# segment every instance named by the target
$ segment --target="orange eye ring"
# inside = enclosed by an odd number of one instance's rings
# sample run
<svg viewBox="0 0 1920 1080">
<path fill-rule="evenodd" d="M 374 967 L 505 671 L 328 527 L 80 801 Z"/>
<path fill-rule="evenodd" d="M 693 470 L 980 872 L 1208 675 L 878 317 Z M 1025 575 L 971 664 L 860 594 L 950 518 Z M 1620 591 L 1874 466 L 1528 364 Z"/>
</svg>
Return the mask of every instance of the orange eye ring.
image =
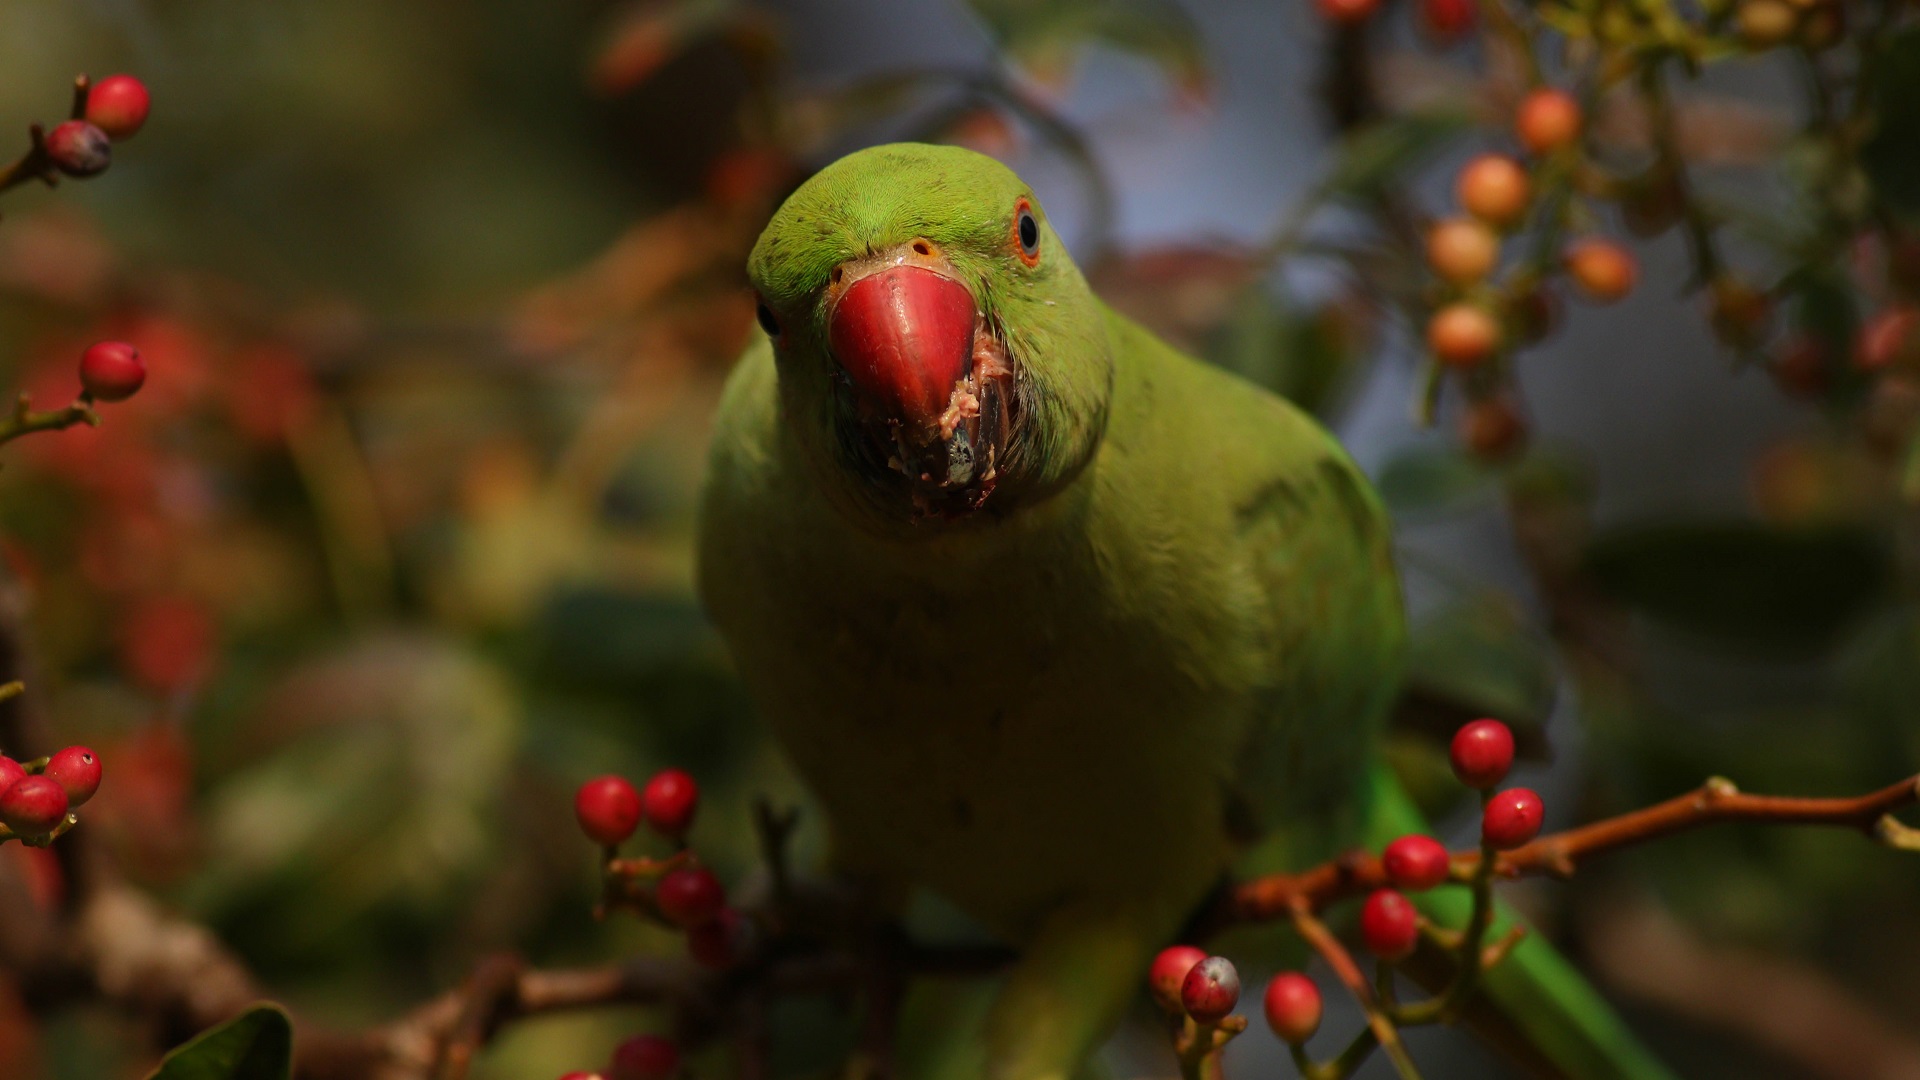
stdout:
<svg viewBox="0 0 1920 1080">
<path fill-rule="evenodd" d="M 1026 196 L 1017 199 L 1010 230 L 1011 246 L 1024 265 L 1031 267 L 1037 266 L 1040 260 L 1039 244 L 1041 235 L 1038 221 L 1033 212 L 1031 202 Z"/>
</svg>

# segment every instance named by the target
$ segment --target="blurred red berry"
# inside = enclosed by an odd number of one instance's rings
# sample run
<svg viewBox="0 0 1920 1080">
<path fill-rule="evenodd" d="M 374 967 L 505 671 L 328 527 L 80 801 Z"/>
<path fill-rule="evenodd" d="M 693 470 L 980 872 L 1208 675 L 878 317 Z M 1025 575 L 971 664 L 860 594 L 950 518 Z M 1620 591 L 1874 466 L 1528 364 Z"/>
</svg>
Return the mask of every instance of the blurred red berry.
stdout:
<svg viewBox="0 0 1920 1080">
<path fill-rule="evenodd" d="M 1387 845 L 1382 856 L 1383 865 L 1390 881 L 1398 888 L 1410 891 L 1419 891 L 1432 888 L 1447 880 L 1450 867 L 1450 857 L 1446 847 L 1427 835 L 1411 834 L 1399 838 Z"/>
<path fill-rule="evenodd" d="M 1544 808 L 1540 797 L 1530 789 L 1514 788 L 1497 793 L 1488 803 L 1483 811 L 1482 830 L 1483 839 L 1496 850 L 1511 850 L 1527 843 L 1539 834 L 1544 816 Z"/>
<path fill-rule="evenodd" d="M 1418 915 L 1411 902 L 1402 894 L 1394 889 L 1384 888 L 1375 891 L 1364 900 L 1360 916 L 1361 937 L 1368 950 L 1378 957 L 1389 962 L 1397 962 L 1412 954 L 1418 940 Z"/>
<path fill-rule="evenodd" d="M 1224 957 L 1208 956 L 1190 969 L 1181 985 L 1180 1001 L 1185 1012 L 1196 1021 L 1205 1024 L 1215 1023 L 1229 1015 L 1237 1004 L 1240 991 L 1240 980 L 1234 965 Z"/>
<path fill-rule="evenodd" d="M 30 775 L 16 781 L 0 794 L 0 820 L 17 834 L 25 836 L 41 836 L 47 834 L 63 820 L 68 810 L 68 799 L 60 784 L 51 777 Z"/>
<path fill-rule="evenodd" d="M 1471 31 L 1475 22 L 1475 0 L 1421 0 L 1419 7 L 1422 26 L 1431 37 L 1441 44 L 1450 44 Z"/>
<path fill-rule="evenodd" d="M 1317 1031 L 1322 1019 L 1323 1003 L 1317 984 L 1302 973 L 1289 971 L 1278 974 L 1269 983 L 1263 996 L 1263 1008 L 1268 1023 L 1277 1036 L 1289 1044 L 1302 1044 Z"/>
<path fill-rule="evenodd" d="M 1830 386 L 1830 377 L 1826 357 L 1826 350 L 1819 340 L 1807 335 L 1800 335 L 1788 341 L 1779 351 L 1770 367 L 1771 374 L 1783 391 L 1792 397 L 1803 400 L 1813 399 L 1824 395 Z"/>
<path fill-rule="evenodd" d="M 1372 16 L 1380 5 L 1380 0 L 1315 0 L 1321 16 L 1336 24 L 1353 25 L 1363 22 Z"/>
<path fill-rule="evenodd" d="M 1620 245 L 1610 240 L 1591 238 L 1575 242 L 1567 249 L 1565 263 L 1570 277 L 1581 292 L 1589 299 L 1599 303 L 1610 303 L 1620 300 L 1630 293 L 1636 284 L 1638 272 L 1637 263 L 1633 255 Z"/>
<path fill-rule="evenodd" d="M 677 1045 L 669 1039 L 655 1035 L 638 1035 L 623 1041 L 614 1051 L 608 1072 L 608 1080 L 667 1080 L 679 1070 L 680 1054 Z"/>
<path fill-rule="evenodd" d="M 1497 227 L 1507 227 L 1518 223 L 1527 211 L 1531 197 L 1531 181 L 1522 166 L 1511 158 L 1497 154 L 1485 154 L 1468 161 L 1456 178 L 1456 196 L 1462 207 L 1475 216 Z"/>
<path fill-rule="evenodd" d="M 133 76 L 118 73 L 101 80 L 89 88 L 84 118 L 115 140 L 126 139 L 137 133 L 148 117 L 150 106 L 150 94 L 142 82 Z"/>
<path fill-rule="evenodd" d="M 102 776 L 102 768 L 99 758 L 89 748 L 82 746 L 69 746 L 53 754 L 42 774 L 53 779 L 64 789 L 70 806 L 78 807 L 88 801 L 98 789 Z"/>
<path fill-rule="evenodd" d="M 81 356 L 80 375 L 83 391 L 94 399 L 105 402 L 120 402 L 132 396 L 143 386 L 146 375 L 146 365 L 138 350 L 133 345 L 117 341 L 102 341 L 89 346 Z"/>
<path fill-rule="evenodd" d="M 1208 956 L 1205 951 L 1190 945 L 1175 945 L 1163 949 L 1154 959 L 1149 972 L 1149 988 L 1155 1000 L 1164 1010 L 1176 1015 L 1184 1011 L 1181 1002 L 1181 988 L 1188 973 Z"/>
<path fill-rule="evenodd" d="M 562 1075 L 558 1080 L 604 1080 L 603 1074 L 578 1071 L 574 1071 Z"/>
<path fill-rule="evenodd" d="M 48 157 L 59 171 L 69 176 L 80 178 L 94 176 L 106 170 L 111 162 L 111 142 L 107 134 L 98 127 L 84 120 L 68 120 L 58 125 L 45 135 L 44 142 Z"/>
<path fill-rule="evenodd" d="M 1491 788 L 1505 778 L 1513 762 L 1515 746 L 1511 729 L 1499 720 L 1482 718 L 1463 725 L 1456 733 L 1450 746 L 1450 760 L 1454 773 L 1466 786 L 1478 790 Z"/>
<path fill-rule="evenodd" d="M 709 969 L 724 970 L 733 966 L 741 957 L 743 939 L 748 929 L 744 918 L 735 908 L 725 907 L 720 910 L 715 917 L 701 924 L 688 928 L 687 939 L 690 954 L 696 962 Z"/>
<path fill-rule="evenodd" d="M 1542 88 L 1531 92 L 1522 100 L 1516 111 L 1515 132 L 1520 143 L 1534 154 L 1545 155 L 1572 144 L 1579 138 L 1582 122 L 1582 111 L 1577 101 L 1563 90 Z"/>
<path fill-rule="evenodd" d="M 24 767 L 14 760 L 5 756 L 0 756 L 0 793 L 4 793 L 14 783 L 28 775 Z"/>
<path fill-rule="evenodd" d="M 660 835 L 677 839 L 683 837 L 690 828 L 698 807 L 699 787 L 693 777 L 682 769 L 670 768 L 655 774 L 646 784 L 642 794 L 643 812 L 648 825 Z"/>
<path fill-rule="evenodd" d="M 656 901 L 663 915 L 670 921 L 682 927 L 700 926 L 716 918 L 725 904 L 725 892 L 717 877 L 705 867 L 682 866 L 668 872 L 660 879 L 656 888 Z"/>
<path fill-rule="evenodd" d="M 585 835 L 601 844 L 613 847 L 623 842 L 633 834 L 641 818 L 641 799 L 631 782 L 617 775 L 606 775 L 586 781 L 577 789 L 575 801 L 576 818 Z"/>
<path fill-rule="evenodd" d="M 1512 400 L 1502 395 L 1471 402 L 1461 421 L 1461 437 L 1469 452 L 1481 460 L 1490 463 L 1502 461 L 1510 457 L 1525 444 L 1528 436 L 1527 423 Z"/>
<path fill-rule="evenodd" d="M 1920 325 L 1920 309 L 1902 306 L 1889 308 L 1876 314 L 1863 326 L 1858 335 L 1854 358 L 1855 366 L 1861 370 L 1871 372 L 1882 370 L 1911 355 L 1920 340 L 1914 332 Z"/>
<path fill-rule="evenodd" d="M 1476 367 L 1494 355 L 1501 343 L 1501 331 L 1497 320 L 1483 308 L 1469 302 L 1458 302 L 1442 308 L 1430 319 L 1427 329 L 1427 339 L 1429 347 L 1438 361 L 1449 367 L 1460 369 Z"/>
<path fill-rule="evenodd" d="M 122 663 L 133 678 L 151 690 L 170 692 L 204 677 L 212 664 L 216 627 L 203 604 L 188 598 L 160 598 L 142 602 L 127 614 L 121 629 Z"/>
</svg>

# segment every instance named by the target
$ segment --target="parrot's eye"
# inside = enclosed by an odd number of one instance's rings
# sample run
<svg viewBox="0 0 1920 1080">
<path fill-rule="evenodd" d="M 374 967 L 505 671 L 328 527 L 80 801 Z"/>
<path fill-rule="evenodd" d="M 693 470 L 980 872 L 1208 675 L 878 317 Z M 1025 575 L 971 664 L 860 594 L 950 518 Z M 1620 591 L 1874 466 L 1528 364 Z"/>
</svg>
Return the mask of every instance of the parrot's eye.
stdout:
<svg viewBox="0 0 1920 1080">
<path fill-rule="evenodd" d="M 1023 196 L 1017 201 L 1014 223 L 1014 235 L 1022 261 L 1029 266 L 1037 265 L 1039 258 L 1040 230 L 1028 200 Z"/>
<path fill-rule="evenodd" d="M 763 300 L 756 298 L 755 314 L 758 324 L 769 337 L 777 339 L 780 335 L 780 327 L 777 319 L 772 311 Z"/>
</svg>

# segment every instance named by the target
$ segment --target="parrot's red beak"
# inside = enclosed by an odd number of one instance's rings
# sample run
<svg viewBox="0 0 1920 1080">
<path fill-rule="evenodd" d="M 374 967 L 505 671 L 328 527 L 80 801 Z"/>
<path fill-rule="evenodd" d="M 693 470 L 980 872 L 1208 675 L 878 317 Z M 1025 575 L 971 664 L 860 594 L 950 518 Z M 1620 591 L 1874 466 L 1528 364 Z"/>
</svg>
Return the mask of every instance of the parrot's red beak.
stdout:
<svg viewBox="0 0 1920 1080">
<path fill-rule="evenodd" d="M 884 267 L 853 282 L 838 298 L 830 314 L 829 338 L 833 355 L 863 396 L 912 430 L 923 431 L 936 425 L 948 408 L 957 383 L 969 376 L 974 362 L 975 303 L 967 287 L 948 275 L 909 262 Z"/>
</svg>

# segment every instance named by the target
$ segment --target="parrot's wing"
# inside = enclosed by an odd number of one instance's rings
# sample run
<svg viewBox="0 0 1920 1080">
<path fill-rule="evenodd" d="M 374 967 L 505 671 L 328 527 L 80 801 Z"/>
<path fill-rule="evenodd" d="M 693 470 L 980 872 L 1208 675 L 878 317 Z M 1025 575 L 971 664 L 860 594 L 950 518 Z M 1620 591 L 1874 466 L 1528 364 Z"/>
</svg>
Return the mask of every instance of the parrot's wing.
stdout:
<svg viewBox="0 0 1920 1080">
<path fill-rule="evenodd" d="M 1468 1009 L 1467 1026 L 1537 1075 L 1575 1080 L 1674 1080 L 1673 1075 L 1643 1046 L 1589 981 L 1538 934 L 1530 934 L 1501 962 L 1484 975 L 1478 1002 Z M 1373 770 L 1365 843 L 1376 851 L 1399 836 L 1428 830 L 1413 802 L 1383 763 Z M 1454 928 L 1465 926 L 1472 902 L 1465 887 L 1447 886 L 1413 895 L 1418 910 L 1437 924 Z M 1520 918 L 1509 906 L 1498 905 L 1491 941 Z M 1416 965 L 1415 974 L 1445 979 L 1448 973 L 1439 969 L 1423 971 Z"/>
</svg>

